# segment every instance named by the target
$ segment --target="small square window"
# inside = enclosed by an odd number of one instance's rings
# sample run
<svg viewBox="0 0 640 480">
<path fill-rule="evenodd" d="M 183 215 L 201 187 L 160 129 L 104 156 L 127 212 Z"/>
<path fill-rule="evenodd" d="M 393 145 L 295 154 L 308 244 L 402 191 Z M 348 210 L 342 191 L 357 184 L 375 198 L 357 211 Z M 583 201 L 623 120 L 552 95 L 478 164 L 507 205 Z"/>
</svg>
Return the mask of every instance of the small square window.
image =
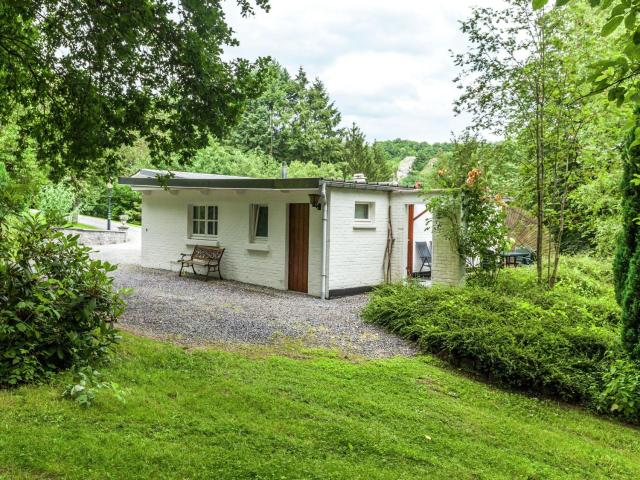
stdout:
<svg viewBox="0 0 640 480">
<path fill-rule="evenodd" d="M 370 205 L 367 203 L 356 203 L 355 206 L 355 213 L 354 218 L 357 220 L 370 220 Z"/>
</svg>

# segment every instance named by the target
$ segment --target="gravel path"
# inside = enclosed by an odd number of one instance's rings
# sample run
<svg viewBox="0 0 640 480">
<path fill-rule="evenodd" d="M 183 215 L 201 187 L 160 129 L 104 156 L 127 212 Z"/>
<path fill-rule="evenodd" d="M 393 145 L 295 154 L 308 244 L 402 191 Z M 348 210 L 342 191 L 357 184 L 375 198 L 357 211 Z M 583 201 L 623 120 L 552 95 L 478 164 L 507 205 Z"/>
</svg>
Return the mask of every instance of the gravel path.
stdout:
<svg viewBox="0 0 640 480">
<path fill-rule="evenodd" d="M 326 301 L 303 295 L 229 281 L 212 280 L 208 282 L 192 278 L 179 278 L 175 272 L 149 269 L 133 265 L 121 265 L 115 273 L 115 284 L 120 287 L 133 287 L 134 293 L 128 300 L 128 308 L 120 319 L 120 323 L 142 333 L 165 336 L 189 343 L 202 343 L 220 341 L 239 343 L 269 344 L 289 338 L 301 341 L 306 346 L 335 348 L 344 352 L 373 358 L 416 354 L 416 349 L 411 344 L 374 326 L 365 324 L 359 317 L 359 312 L 366 302 L 366 295 L 361 295 Z"/>
</svg>

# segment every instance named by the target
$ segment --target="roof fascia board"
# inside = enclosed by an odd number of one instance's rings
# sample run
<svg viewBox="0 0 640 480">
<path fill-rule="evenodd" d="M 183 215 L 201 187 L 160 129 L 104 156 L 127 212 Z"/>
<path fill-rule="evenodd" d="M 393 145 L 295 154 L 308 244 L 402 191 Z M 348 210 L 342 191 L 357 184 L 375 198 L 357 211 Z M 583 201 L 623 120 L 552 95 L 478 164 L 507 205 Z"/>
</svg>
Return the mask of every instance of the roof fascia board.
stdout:
<svg viewBox="0 0 640 480">
<path fill-rule="evenodd" d="M 292 190 L 315 189 L 319 188 L 321 178 L 275 179 L 193 179 L 171 178 L 166 181 L 166 186 L 170 188 L 217 189 L 254 189 L 277 190 Z M 145 178 L 119 177 L 119 183 L 125 185 L 129 185 L 133 187 L 163 187 L 157 178 Z"/>
</svg>

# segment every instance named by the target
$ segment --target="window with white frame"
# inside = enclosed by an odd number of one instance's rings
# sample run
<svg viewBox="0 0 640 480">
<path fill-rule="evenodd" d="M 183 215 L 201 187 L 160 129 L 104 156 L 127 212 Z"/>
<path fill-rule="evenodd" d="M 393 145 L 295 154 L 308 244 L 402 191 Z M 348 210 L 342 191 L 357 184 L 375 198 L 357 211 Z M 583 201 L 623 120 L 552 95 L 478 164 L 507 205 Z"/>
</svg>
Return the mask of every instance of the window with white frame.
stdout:
<svg viewBox="0 0 640 480">
<path fill-rule="evenodd" d="M 192 205 L 190 208 L 190 237 L 216 237 L 218 234 L 218 207 L 213 205 Z"/>
<path fill-rule="evenodd" d="M 358 222 L 369 223 L 373 222 L 374 218 L 374 203 L 370 202 L 356 202 L 354 212 L 354 219 L 358 224 Z"/>
<path fill-rule="evenodd" d="M 250 240 L 253 242 L 267 239 L 269 234 L 268 217 L 268 205 L 251 204 Z"/>
</svg>

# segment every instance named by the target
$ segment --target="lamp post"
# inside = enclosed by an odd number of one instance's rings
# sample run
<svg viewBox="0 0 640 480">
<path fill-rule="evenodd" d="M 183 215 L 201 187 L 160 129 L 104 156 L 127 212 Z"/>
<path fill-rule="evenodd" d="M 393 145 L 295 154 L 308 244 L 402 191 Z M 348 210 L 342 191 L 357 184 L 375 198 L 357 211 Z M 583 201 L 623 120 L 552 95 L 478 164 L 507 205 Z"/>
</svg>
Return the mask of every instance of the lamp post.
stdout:
<svg viewBox="0 0 640 480">
<path fill-rule="evenodd" d="M 111 219 L 112 213 L 111 215 L 112 201 L 112 194 L 113 186 L 112 184 L 109 180 L 107 184 L 108 194 L 108 202 L 107 223 L 107 230 L 111 230 Z"/>
</svg>

